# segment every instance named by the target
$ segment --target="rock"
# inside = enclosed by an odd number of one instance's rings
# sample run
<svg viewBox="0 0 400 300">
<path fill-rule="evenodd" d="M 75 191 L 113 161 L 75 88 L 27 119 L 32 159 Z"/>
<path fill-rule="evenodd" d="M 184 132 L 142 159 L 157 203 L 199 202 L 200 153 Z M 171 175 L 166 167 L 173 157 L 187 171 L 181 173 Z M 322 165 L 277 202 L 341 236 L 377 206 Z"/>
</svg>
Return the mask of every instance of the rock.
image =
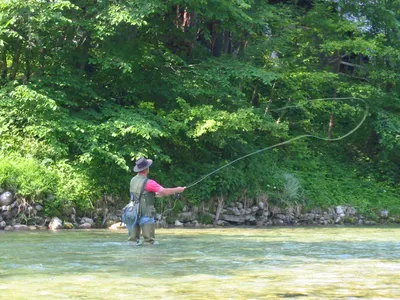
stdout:
<svg viewBox="0 0 400 300">
<path fill-rule="evenodd" d="M 14 225 L 13 228 L 16 230 L 29 230 L 29 227 L 26 225 L 16 224 L 18 225 Z"/>
<path fill-rule="evenodd" d="M 41 226 L 45 225 L 45 219 L 41 217 L 37 216 L 34 216 L 33 218 L 33 222 L 35 225 L 39 225 Z"/>
<path fill-rule="evenodd" d="M 36 226 L 38 230 L 46 230 L 49 228 L 43 225 L 39 225 L 37 226 Z"/>
<path fill-rule="evenodd" d="M 168 226 L 167 222 L 164 220 L 158 220 L 156 223 L 156 227 L 159 228 L 167 228 Z"/>
<path fill-rule="evenodd" d="M 239 203 L 238 201 L 237 206 L 239 210 L 243 209 L 243 205 L 240 201 Z"/>
<path fill-rule="evenodd" d="M 36 211 L 38 211 L 38 212 L 43 210 L 43 206 L 39 204 L 36 204 L 35 207 Z"/>
<path fill-rule="evenodd" d="M 6 191 L 0 195 L 0 205 L 2 206 L 6 206 L 11 204 L 14 200 L 13 194 L 10 192 Z"/>
<path fill-rule="evenodd" d="M 241 224 L 245 222 L 245 221 L 244 217 L 240 216 L 228 215 L 222 215 L 221 218 L 223 220 L 230 222 Z"/>
<path fill-rule="evenodd" d="M 286 215 L 282 214 L 278 214 L 274 217 L 277 219 L 282 220 L 286 220 Z"/>
<path fill-rule="evenodd" d="M 264 210 L 265 206 L 264 202 L 260 201 L 258 205 L 258 207 L 262 210 Z"/>
<path fill-rule="evenodd" d="M 359 225 L 362 225 L 364 223 L 363 219 L 359 219 L 358 222 Z"/>
<path fill-rule="evenodd" d="M 341 216 L 338 216 L 335 220 L 335 224 L 337 224 L 341 223 L 341 219 L 342 220 Z"/>
<path fill-rule="evenodd" d="M 174 224 L 176 227 L 183 227 L 183 223 L 182 223 L 178 220 L 176 220 Z"/>
<path fill-rule="evenodd" d="M 73 224 L 69 222 L 64 222 L 64 228 L 67 229 L 74 229 L 75 228 Z"/>
<path fill-rule="evenodd" d="M 0 224 L 0 229 L 3 229 L 7 226 L 5 221 L 1 221 Z"/>
<path fill-rule="evenodd" d="M 252 225 L 256 225 L 257 223 L 256 218 L 253 216 L 251 216 L 248 221 L 249 224 Z"/>
<path fill-rule="evenodd" d="M 222 220 L 218 220 L 216 224 L 218 226 L 225 226 L 226 224 L 226 222 Z"/>
<path fill-rule="evenodd" d="M 270 211 L 271 211 L 273 215 L 280 214 L 282 213 L 282 211 L 280 207 L 276 206 L 272 206 L 271 208 L 270 206 Z"/>
<path fill-rule="evenodd" d="M 241 215 L 240 210 L 236 207 L 229 207 L 226 212 L 226 214 L 231 215 L 239 216 Z"/>
<path fill-rule="evenodd" d="M 179 213 L 177 217 L 180 222 L 185 223 L 192 222 L 190 221 L 194 220 L 194 218 L 193 214 L 190 212 L 181 212 L 183 213 Z"/>
<path fill-rule="evenodd" d="M 388 218 L 389 214 L 389 211 L 387 210 L 384 210 L 380 211 L 380 214 L 381 218 L 386 218 L 384 219 Z"/>
<path fill-rule="evenodd" d="M 54 230 L 63 229 L 62 220 L 57 217 L 53 217 L 55 218 L 52 218 L 50 222 L 48 227 L 50 230 Z"/>
<path fill-rule="evenodd" d="M 336 213 L 340 216 L 344 216 L 344 211 L 342 207 L 341 206 L 337 206 L 336 209 Z"/>
<path fill-rule="evenodd" d="M 260 226 L 258 227 L 263 226 L 266 224 L 266 220 L 259 220 L 256 222 L 256 226 Z"/>
<path fill-rule="evenodd" d="M 0 213 L 0 222 L 4 221 L 3 220 L 3 218 Z"/>
<path fill-rule="evenodd" d="M 9 225 L 7 225 L 4 229 L 5 231 L 9 231 L 13 230 L 13 227 Z"/>
<path fill-rule="evenodd" d="M 259 207 L 258 206 L 254 206 L 250 209 L 252 209 L 252 213 L 256 213 L 259 209 Z"/>
<path fill-rule="evenodd" d="M 374 225 L 378 224 L 374 221 L 365 221 L 365 223 L 363 224 L 368 225 Z"/>
<path fill-rule="evenodd" d="M 284 221 L 279 219 L 276 219 L 272 221 L 272 225 L 283 225 L 284 223 Z"/>
<path fill-rule="evenodd" d="M 93 226 L 89 223 L 82 223 L 84 224 L 80 224 L 79 227 L 81 229 L 91 229 L 92 227 Z"/>
<path fill-rule="evenodd" d="M 31 225 L 27 227 L 30 229 L 28 230 L 36 230 L 39 228 L 35 227 L 37 226 Z"/>
<path fill-rule="evenodd" d="M 353 216 L 357 214 L 357 210 L 353 207 L 347 207 L 346 212 L 349 216 Z"/>
<path fill-rule="evenodd" d="M 122 223 L 122 225 L 119 221 L 119 223 L 115 223 L 108 227 L 108 229 L 113 230 L 117 230 L 126 228 L 126 224 Z"/>
<path fill-rule="evenodd" d="M 86 223 L 87 223 L 91 225 L 90 228 L 94 225 L 94 221 L 90 218 L 86 217 L 84 217 L 80 220 L 80 224 L 82 225 Z"/>
</svg>

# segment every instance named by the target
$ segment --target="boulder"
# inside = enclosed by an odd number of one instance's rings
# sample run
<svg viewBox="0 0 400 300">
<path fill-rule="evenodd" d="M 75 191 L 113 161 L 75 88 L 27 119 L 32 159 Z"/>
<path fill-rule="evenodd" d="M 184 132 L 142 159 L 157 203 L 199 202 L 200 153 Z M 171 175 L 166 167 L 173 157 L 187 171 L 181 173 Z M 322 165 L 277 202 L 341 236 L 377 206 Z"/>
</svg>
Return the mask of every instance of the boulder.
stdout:
<svg viewBox="0 0 400 300">
<path fill-rule="evenodd" d="M 35 227 L 37 226 L 31 225 L 27 227 L 30 229 L 28 230 L 36 230 L 39 228 Z"/>
<path fill-rule="evenodd" d="M 183 223 L 182 223 L 178 220 L 176 220 L 174 224 L 176 227 L 183 227 Z"/>
<path fill-rule="evenodd" d="M 177 217 L 179 221 L 183 223 L 187 223 L 193 221 L 195 219 L 192 213 L 190 212 L 181 212 L 183 213 L 179 213 Z"/>
<path fill-rule="evenodd" d="M 353 207 L 347 207 L 346 211 L 347 215 L 352 216 L 353 216 L 357 214 L 357 210 Z"/>
<path fill-rule="evenodd" d="M 247 222 L 251 225 L 256 225 L 257 223 L 256 218 L 253 216 L 251 216 Z"/>
<path fill-rule="evenodd" d="M 388 218 L 389 214 L 389 211 L 387 210 L 384 210 L 380 211 L 380 217 L 382 218 L 386 218 L 384 219 Z"/>
<path fill-rule="evenodd" d="M 240 216 L 241 214 L 240 210 L 236 207 L 229 207 L 226 212 L 226 214 L 231 215 Z"/>
<path fill-rule="evenodd" d="M 43 206 L 39 204 L 36 204 L 35 207 L 36 211 L 38 212 L 43 210 Z"/>
<path fill-rule="evenodd" d="M 218 226 L 225 226 L 226 224 L 227 223 L 223 220 L 218 220 L 216 224 Z"/>
<path fill-rule="evenodd" d="M 16 230 L 29 230 L 29 227 L 27 225 L 17 224 L 18 225 L 14 225 L 13 228 Z"/>
<path fill-rule="evenodd" d="M 6 191 L 0 195 L 0 206 L 7 206 L 11 204 L 14 200 L 13 194 L 10 192 Z"/>
<path fill-rule="evenodd" d="M 336 209 L 337 216 L 338 214 L 340 217 L 344 217 L 345 216 L 343 208 L 341 206 L 337 206 Z"/>
<path fill-rule="evenodd" d="M 264 202 L 260 201 L 258 205 L 258 207 L 262 210 L 264 210 L 265 206 Z"/>
<path fill-rule="evenodd" d="M 3 229 L 7 226 L 5 221 L 1 221 L 0 224 L 0 229 Z"/>
<path fill-rule="evenodd" d="M 82 225 L 86 223 L 90 224 L 91 226 L 91 228 L 94 224 L 94 222 L 91 218 L 85 217 L 84 217 L 80 220 L 80 224 Z"/>
<path fill-rule="evenodd" d="M 234 223 L 241 224 L 245 222 L 245 220 L 243 216 L 226 215 L 225 214 L 221 216 L 220 219 L 223 220 Z"/>
<path fill-rule="evenodd" d="M 75 228 L 73 224 L 69 222 L 64 222 L 64 228 L 67 229 L 74 229 Z"/>
<path fill-rule="evenodd" d="M 13 227 L 9 225 L 7 225 L 4 229 L 5 231 L 9 231 L 13 230 Z"/>
<path fill-rule="evenodd" d="M 119 223 L 115 223 L 109 226 L 108 229 L 113 230 L 117 230 L 126 228 L 126 224 L 118 222 Z"/>
<path fill-rule="evenodd" d="M 55 218 L 52 218 L 50 222 L 48 227 L 50 230 L 54 230 L 63 229 L 62 220 L 57 217 L 53 217 Z"/>
<path fill-rule="evenodd" d="M 91 229 L 92 227 L 93 226 L 89 223 L 82 223 L 84 224 L 80 224 L 79 227 L 81 229 Z"/>
</svg>

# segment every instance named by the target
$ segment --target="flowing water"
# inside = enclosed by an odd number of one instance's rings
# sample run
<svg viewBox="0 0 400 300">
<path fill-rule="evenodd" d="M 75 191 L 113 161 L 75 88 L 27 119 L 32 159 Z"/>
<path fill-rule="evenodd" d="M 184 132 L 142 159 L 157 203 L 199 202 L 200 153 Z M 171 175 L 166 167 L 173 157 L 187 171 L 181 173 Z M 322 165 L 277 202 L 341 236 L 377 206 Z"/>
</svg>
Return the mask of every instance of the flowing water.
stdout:
<svg viewBox="0 0 400 300">
<path fill-rule="evenodd" d="M 126 241 L 126 231 L 89 230 L 49 232 L 45 231 L 17 232 L 0 232 L 0 299 L 265 299 L 286 298 L 309 299 L 400 299 L 400 227 L 373 228 L 369 227 L 295 228 L 256 228 L 162 229 L 156 231 L 160 245 L 137 247 Z"/>
</svg>

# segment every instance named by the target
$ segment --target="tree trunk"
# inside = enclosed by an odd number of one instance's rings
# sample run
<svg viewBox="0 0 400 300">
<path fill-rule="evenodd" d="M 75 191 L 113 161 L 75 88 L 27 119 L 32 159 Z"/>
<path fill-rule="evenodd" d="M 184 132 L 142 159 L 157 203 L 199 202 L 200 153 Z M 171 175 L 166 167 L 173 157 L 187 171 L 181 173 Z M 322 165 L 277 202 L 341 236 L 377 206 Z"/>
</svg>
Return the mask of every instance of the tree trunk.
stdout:
<svg viewBox="0 0 400 300">
<path fill-rule="evenodd" d="M 39 74 L 40 77 L 44 75 L 45 61 L 45 54 L 46 50 L 45 48 L 41 48 L 40 51 L 39 65 L 40 69 Z"/>
<path fill-rule="evenodd" d="M 7 62 L 7 49 L 5 46 L 1 55 L 1 78 L 6 80 L 8 71 Z"/>
<path fill-rule="evenodd" d="M 214 225 L 216 225 L 219 220 L 219 217 L 222 210 L 224 206 L 224 199 L 222 194 L 221 193 L 221 197 L 217 197 L 218 201 L 218 205 L 216 213 L 216 216 L 214 221 Z"/>
<path fill-rule="evenodd" d="M 251 99 L 251 105 L 255 107 L 258 106 L 258 100 L 257 91 L 258 85 L 256 82 L 256 84 L 253 91 Z"/>
<path fill-rule="evenodd" d="M 230 48 L 231 40 L 231 32 L 229 31 L 224 30 L 224 41 L 223 52 L 227 54 L 231 52 L 230 51 L 231 47 Z"/>
<path fill-rule="evenodd" d="M 28 49 L 27 48 L 25 55 L 25 64 L 26 68 L 25 77 L 26 82 L 29 82 L 30 80 L 31 72 L 31 68 L 30 53 Z"/>
<path fill-rule="evenodd" d="M 328 137 L 330 140 L 332 136 L 332 132 L 334 124 L 334 115 L 332 114 L 331 113 L 330 118 L 328 132 Z"/>
<path fill-rule="evenodd" d="M 16 75 L 18 71 L 20 63 L 20 58 L 21 50 L 19 46 L 18 48 L 15 52 L 13 58 L 12 64 L 10 70 L 10 80 L 14 80 L 16 79 Z"/>
</svg>

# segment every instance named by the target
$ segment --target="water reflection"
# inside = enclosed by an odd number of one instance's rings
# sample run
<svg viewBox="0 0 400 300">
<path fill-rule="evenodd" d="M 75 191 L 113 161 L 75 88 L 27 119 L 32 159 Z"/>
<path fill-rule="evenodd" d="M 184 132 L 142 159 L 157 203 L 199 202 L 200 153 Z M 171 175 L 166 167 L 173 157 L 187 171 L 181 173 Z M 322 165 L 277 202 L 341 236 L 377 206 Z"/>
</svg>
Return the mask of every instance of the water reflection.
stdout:
<svg viewBox="0 0 400 300">
<path fill-rule="evenodd" d="M 400 293 L 400 228 L 341 227 L 337 228 L 266 228 L 262 229 L 236 228 L 198 230 L 179 229 L 157 230 L 157 236 L 160 242 L 159 246 L 137 247 L 126 241 L 126 232 L 111 232 L 107 230 L 46 232 L 0 232 L 0 245 L 0 299 L 126 299 L 134 297 L 141 299 L 270 299 L 278 298 L 331 299 L 376 298 L 396 299 Z"/>
</svg>

